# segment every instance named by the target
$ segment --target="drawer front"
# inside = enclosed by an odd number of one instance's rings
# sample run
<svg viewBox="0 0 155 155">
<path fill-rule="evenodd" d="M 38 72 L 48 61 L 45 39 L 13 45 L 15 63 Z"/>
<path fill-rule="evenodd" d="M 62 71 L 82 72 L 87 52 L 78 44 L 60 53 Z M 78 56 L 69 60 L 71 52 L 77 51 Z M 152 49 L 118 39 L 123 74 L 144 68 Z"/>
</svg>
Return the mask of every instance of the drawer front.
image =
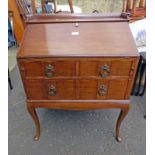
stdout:
<svg viewBox="0 0 155 155">
<path fill-rule="evenodd" d="M 46 84 L 46 92 L 48 99 L 53 100 L 53 99 L 64 100 L 72 100 L 76 98 L 76 95 L 75 90 L 76 90 L 75 86 L 76 88 L 75 84 L 76 84 L 75 80 L 47 80 L 45 86 Z"/>
<path fill-rule="evenodd" d="M 109 81 L 108 90 L 108 97 L 106 98 L 110 99 L 119 100 L 125 99 L 126 91 L 128 83 L 128 79 L 114 79 L 116 80 L 111 80 Z"/>
<path fill-rule="evenodd" d="M 124 59 L 126 58 L 118 59 L 120 58 L 112 59 L 108 59 L 104 58 L 104 59 L 99 61 L 91 60 L 84 60 L 80 61 L 79 71 L 79 75 L 82 76 L 98 76 L 104 78 L 108 76 L 129 76 L 129 75 L 131 68 L 133 60 L 131 59 Z"/>
<path fill-rule="evenodd" d="M 78 80 L 47 80 L 35 79 L 37 80 L 32 79 L 28 79 L 24 81 L 28 99 L 33 100 L 73 100 L 77 99 L 82 100 L 100 100 L 109 99 L 120 100 L 124 99 L 126 91 L 128 80 L 126 79 L 121 79 L 105 80 L 107 79 L 101 80 L 84 79 Z"/>
<path fill-rule="evenodd" d="M 29 59 L 28 60 L 24 59 L 19 60 L 19 65 L 27 96 L 28 100 L 122 100 L 128 98 L 129 95 L 132 88 L 132 84 L 136 67 L 138 61 L 133 58 L 80 58 L 72 59 L 68 58 L 60 59 L 46 59 L 48 58 L 40 59 Z"/>
<path fill-rule="evenodd" d="M 44 82 L 41 80 L 25 80 L 24 83 L 27 96 L 27 98 L 31 100 L 31 99 L 33 100 L 37 100 L 46 99 L 46 96 Z"/>
<path fill-rule="evenodd" d="M 24 81 L 25 85 L 25 86 L 28 99 L 33 100 L 70 100 L 75 99 L 75 81 L 71 80 L 50 80 L 32 79 L 28 79 Z"/>
<path fill-rule="evenodd" d="M 21 70 L 22 68 L 26 77 L 46 77 L 50 78 L 60 76 L 74 76 L 75 74 L 76 69 L 76 65 L 74 61 L 60 61 L 62 60 L 56 61 L 47 61 L 46 59 L 43 61 L 38 61 L 40 60 L 32 61 L 21 61 L 20 64 Z"/>
<path fill-rule="evenodd" d="M 85 79 L 87 80 L 78 80 L 78 88 L 77 86 L 78 90 L 78 98 L 81 100 L 89 100 L 96 99 L 97 82 L 96 80 L 89 80 Z"/>
<path fill-rule="evenodd" d="M 117 100 L 121 100 L 125 98 L 125 95 L 127 87 L 128 79 L 116 79 L 108 80 L 104 79 L 106 80 L 80 80 L 78 81 L 79 99 L 82 100 L 102 100 L 106 99 Z"/>
</svg>

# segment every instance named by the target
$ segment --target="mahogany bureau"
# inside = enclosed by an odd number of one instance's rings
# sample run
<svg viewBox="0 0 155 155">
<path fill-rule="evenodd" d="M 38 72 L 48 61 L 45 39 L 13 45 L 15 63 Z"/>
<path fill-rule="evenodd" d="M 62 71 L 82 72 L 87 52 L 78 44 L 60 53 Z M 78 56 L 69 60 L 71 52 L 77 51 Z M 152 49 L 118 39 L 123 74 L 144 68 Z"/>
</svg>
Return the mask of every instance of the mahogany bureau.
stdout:
<svg viewBox="0 0 155 155">
<path fill-rule="evenodd" d="M 90 110 L 97 109 L 118 108 L 121 110 L 116 125 L 116 140 L 121 141 L 119 130 L 122 121 L 129 111 L 130 103 L 130 95 L 137 67 L 139 56 L 127 22 L 119 19 L 114 21 L 107 20 L 91 22 L 87 21 L 87 22 L 81 21 L 59 22 L 27 24 L 22 43 L 17 56 L 18 64 L 22 79 L 27 98 L 27 108 L 34 121 L 36 128 L 34 140 L 38 140 L 40 136 L 40 124 L 35 108 L 46 108 L 70 110 Z"/>
</svg>

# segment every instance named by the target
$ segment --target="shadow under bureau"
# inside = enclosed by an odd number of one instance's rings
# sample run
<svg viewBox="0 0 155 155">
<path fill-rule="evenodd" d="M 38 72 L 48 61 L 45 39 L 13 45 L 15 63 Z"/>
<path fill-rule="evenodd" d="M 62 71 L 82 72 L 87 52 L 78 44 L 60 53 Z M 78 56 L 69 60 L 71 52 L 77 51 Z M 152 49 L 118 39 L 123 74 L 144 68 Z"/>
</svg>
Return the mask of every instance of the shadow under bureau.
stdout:
<svg viewBox="0 0 155 155">
<path fill-rule="evenodd" d="M 27 98 L 27 108 L 34 121 L 36 127 L 36 131 L 34 139 L 38 140 L 40 136 L 40 123 L 35 109 L 38 108 L 65 109 L 63 110 L 86 110 L 114 108 L 118 108 L 121 110 L 116 125 L 116 140 L 121 141 L 119 130 L 122 121 L 129 111 L 130 103 L 130 96 L 138 63 L 139 57 L 133 38 L 128 25 L 128 22 L 118 17 L 114 20 L 90 21 L 84 22 L 86 21 L 75 20 L 59 22 L 53 22 L 47 23 L 43 22 L 33 23 L 29 23 L 26 27 L 22 43 L 17 56 L 18 64 Z"/>
</svg>

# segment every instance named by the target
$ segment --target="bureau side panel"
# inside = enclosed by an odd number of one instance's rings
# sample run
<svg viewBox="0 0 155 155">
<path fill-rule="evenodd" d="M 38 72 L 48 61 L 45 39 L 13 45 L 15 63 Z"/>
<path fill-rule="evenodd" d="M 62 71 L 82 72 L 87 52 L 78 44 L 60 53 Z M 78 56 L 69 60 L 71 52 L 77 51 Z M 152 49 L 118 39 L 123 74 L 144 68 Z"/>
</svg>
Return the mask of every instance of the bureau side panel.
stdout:
<svg viewBox="0 0 155 155">
<path fill-rule="evenodd" d="M 139 57 L 137 57 L 133 60 L 131 68 L 128 82 L 125 96 L 125 99 L 129 99 L 131 95 L 132 89 L 134 84 L 135 78 L 137 71 L 139 61 Z"/>
</svg>

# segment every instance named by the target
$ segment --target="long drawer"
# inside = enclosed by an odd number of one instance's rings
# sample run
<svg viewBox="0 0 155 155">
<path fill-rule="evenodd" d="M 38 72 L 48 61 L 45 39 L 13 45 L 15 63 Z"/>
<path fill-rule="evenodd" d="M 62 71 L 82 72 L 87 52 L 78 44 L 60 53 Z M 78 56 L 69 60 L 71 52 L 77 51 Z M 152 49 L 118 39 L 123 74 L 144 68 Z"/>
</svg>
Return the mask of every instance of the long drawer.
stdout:
<svg viewBox="0 0 155 155">
<path fill-rule="evenodd" d="M 125 98 L 126 88 L 127 90 L 128 79 L 126 78 L 117 78 L 109 80 L 105 79 L 81 79 L 71 80 L 73 79 L 65 80 L 56 80 L 32 79 L 28 79 L 24 81 L 27 95 L 28 99 L 33 100 L 75 100 L 73 99 L 82 100 L 94 100 L 113 99 L 120 100 Z"/>
</svg>

